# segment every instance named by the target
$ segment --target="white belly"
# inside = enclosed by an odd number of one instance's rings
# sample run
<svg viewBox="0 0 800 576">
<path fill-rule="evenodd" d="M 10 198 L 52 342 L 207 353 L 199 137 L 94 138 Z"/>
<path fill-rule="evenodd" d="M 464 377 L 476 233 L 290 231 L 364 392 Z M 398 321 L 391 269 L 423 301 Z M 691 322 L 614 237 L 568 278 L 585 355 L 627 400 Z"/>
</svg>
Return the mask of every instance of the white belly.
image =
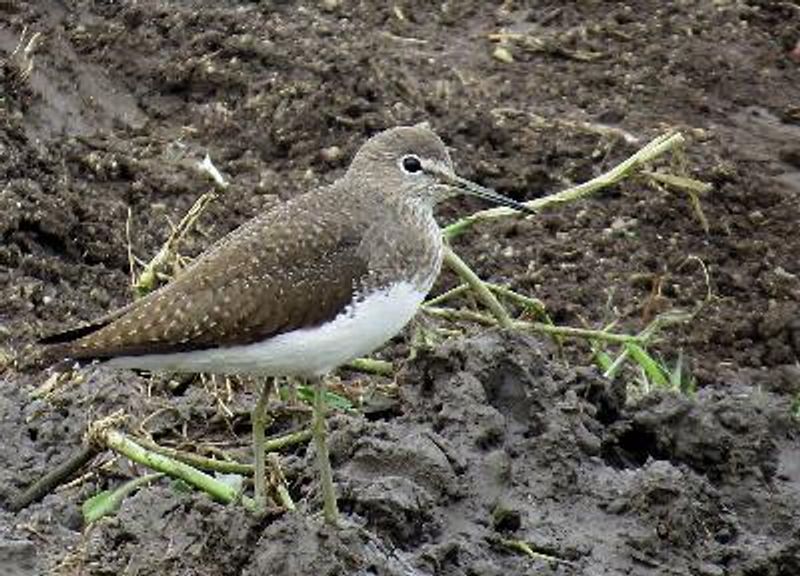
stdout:
<svg viewBox="0 0 800 576">
<path fill-rule="evenodd" d="M 242 373 L 272 376 L 313 376 L 322 375 L 355 358 L 370 353 L 398 333 L 413 317 L 426 294 L 411 283 L 404 282 L 382 291 L 372 293 L 361 301 L 349 307 L 332 321 L 317 327 L 297 330 L 279 335 L 259 343 L 178 353 L 119 357 L 109 360 L 106 365 L 118 368 L 133 368 L 156 371 L 223 373 Z"/>
</svg>

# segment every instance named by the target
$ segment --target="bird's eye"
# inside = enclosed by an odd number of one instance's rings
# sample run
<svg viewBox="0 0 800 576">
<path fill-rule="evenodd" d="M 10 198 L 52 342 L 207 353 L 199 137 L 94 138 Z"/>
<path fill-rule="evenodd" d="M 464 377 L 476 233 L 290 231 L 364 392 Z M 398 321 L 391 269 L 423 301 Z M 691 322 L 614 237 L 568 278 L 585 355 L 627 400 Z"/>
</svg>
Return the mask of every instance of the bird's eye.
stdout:
<svg viewBox="0 0 800 576">
<path fill-rule="evenodd" d="M 415 155 L 405 155 L 401 160 L 401 166 L 403 170 L 407 173 L 411 174 L 420 172 L 422 170 L 422 166 L 421 161 L 419 157 Z"/>
</svg>

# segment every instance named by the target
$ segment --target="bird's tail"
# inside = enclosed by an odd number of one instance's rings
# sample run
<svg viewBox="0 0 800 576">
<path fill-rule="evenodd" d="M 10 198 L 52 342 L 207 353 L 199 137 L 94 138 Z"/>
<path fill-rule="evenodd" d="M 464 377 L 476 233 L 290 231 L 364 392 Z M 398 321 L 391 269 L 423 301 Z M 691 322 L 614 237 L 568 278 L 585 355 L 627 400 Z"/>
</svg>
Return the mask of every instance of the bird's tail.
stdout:
<svg viewBox="0 0 800 576">
<path fill-rule="evenodd" d="M 38 349 L 35 354 L 34 362 L 36 366 L 43 368 L 49 368 L 57 372 L 68 371 L 92 362 L 94 358 L 85 358 L 76 344 L 80 339 L 97 331 L 108 323 L 96 322 L 91 324 L 49 335 L 38 340 Z"/>
<path fill-rule="evenodd" d="M 47 369 L 57 372 L 65 372 L 74 369 L 83 362 L 72 358 L 72 353 L 73 345 L 66 343 L 43 346 L 38 346 L 34 348 L 31 354 L 26 356 L 24 364 L 26 368 L 38 369 L 43 370 Z"/>
</svg>

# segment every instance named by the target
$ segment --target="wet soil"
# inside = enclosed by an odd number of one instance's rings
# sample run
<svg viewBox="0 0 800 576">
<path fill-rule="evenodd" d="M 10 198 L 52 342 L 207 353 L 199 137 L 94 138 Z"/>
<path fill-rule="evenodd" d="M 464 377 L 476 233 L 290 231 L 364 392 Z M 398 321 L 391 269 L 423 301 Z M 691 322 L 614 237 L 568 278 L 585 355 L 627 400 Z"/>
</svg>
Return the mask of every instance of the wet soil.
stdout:
<svg viewBox="0 0 800 576">
<path fill-rule="evenodd" d="M 750 0 L 699 3 L 629 2 L 400 2 L 384 5 L 349 2 L 66 2 L 8 0 L 0 5 L 0 574 L 32 574 L 611 574 L 794 575 L 800 573 L 800 453 L 798 422 L 800 332 L 800 10 L 796 3 Z M 247 459 L 248 416 L 254 396 L 248 383 L 192 382 L 90 368 L 45 400 L 31 394 L 51 376 L 30 360 L 36 337 L 97 316 L 130 300 L 128 250 L 148 260 L 196 198 L 211 186 L 195 166 L 207 153 L 231 183 L 223 198 L 211 205 L 181 250 L 190 257 L 257 212 L 340 175 L 360 142 L 382 128 L 428 120 L 452 148 L 459 173 L 524 201 L 599 175 L 666 129 L 680 129 L 688 139 L 683 153 L 663 166 L 714 185 L 701 199 L 707 231 L 685 194 L 636 177 L 588 199 L 526 220 L 482 224 L 454 241 L 454 247 L 482 276 L 541 299 L 557 324 L 640 330 L 659 312 L 704 306 L 692 321 L 669 330 L 653 351 L 670 364 L 681 356 L 694 377 L 696 392 L 640 391 L 633 371 L 610 383 L 597 372 L 583 343 L 568 343 L 562 354 L 546 339 L 476 327 L 408 355 L 411 329 L 382 353 L 397 364 L 396 392 L 387 408 L 336 414 L 331 420 L 333 465 L 346 525 L 337 532 L 321 526 L 313 449 L 297 445 L 280 459 L 300 514 L 272 511 L 261 520 L 162 479 L 125 500 L 118 514 L 85 528 L 79 507 L 88 497 L 143 472 L 132 464 L 103 453 L 74 481 L 19 512 L 9 507 L 17 492 L 77 450 L 89 422 L 124 409 L 129 433 L 146 431 L 162 444 L 222 449 Z M 473 201 L 455 200 L 440 208 L 442 224 L 482 207 Z M 488 35 L 503 31 L 540 41 L 507 40 L 507 60 Z M 387 379 L 345 373 L 346 386 L 389 384 Z M 509 545 L 522 540 L 541 555 L 531 558 Z M 31 66 L 21 52 L 36 33 Z M 287 429 L 290 418 L 276 421 L 272 433 Z M 454 285 L 444 273 L 435 291 Z"/>
</svg>

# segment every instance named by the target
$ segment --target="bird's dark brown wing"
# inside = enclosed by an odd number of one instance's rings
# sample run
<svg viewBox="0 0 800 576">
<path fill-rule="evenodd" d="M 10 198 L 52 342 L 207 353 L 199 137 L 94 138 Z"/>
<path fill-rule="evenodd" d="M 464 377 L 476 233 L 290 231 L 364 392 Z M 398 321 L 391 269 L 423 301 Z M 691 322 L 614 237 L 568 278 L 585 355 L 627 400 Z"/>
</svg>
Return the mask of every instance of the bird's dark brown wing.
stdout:
<svg viewBox="0 0 800 576">
<path fill-rule="evenodd" d="M 58 345 L 58 354 L 74 359 L 106 359 L 118 356 L 169 353 L 255 343 L 284 332 L 318 325 L 336 316 L 348 306 L 367 275 L 367 263 L 358 255 L 361 235 L 355 228 L 321 220 L 311 201 L 306 201 L 282 206 L 248 223 L 221 241 L 168 285 L 98 322 L 46 339 Z"/>
</svg>

